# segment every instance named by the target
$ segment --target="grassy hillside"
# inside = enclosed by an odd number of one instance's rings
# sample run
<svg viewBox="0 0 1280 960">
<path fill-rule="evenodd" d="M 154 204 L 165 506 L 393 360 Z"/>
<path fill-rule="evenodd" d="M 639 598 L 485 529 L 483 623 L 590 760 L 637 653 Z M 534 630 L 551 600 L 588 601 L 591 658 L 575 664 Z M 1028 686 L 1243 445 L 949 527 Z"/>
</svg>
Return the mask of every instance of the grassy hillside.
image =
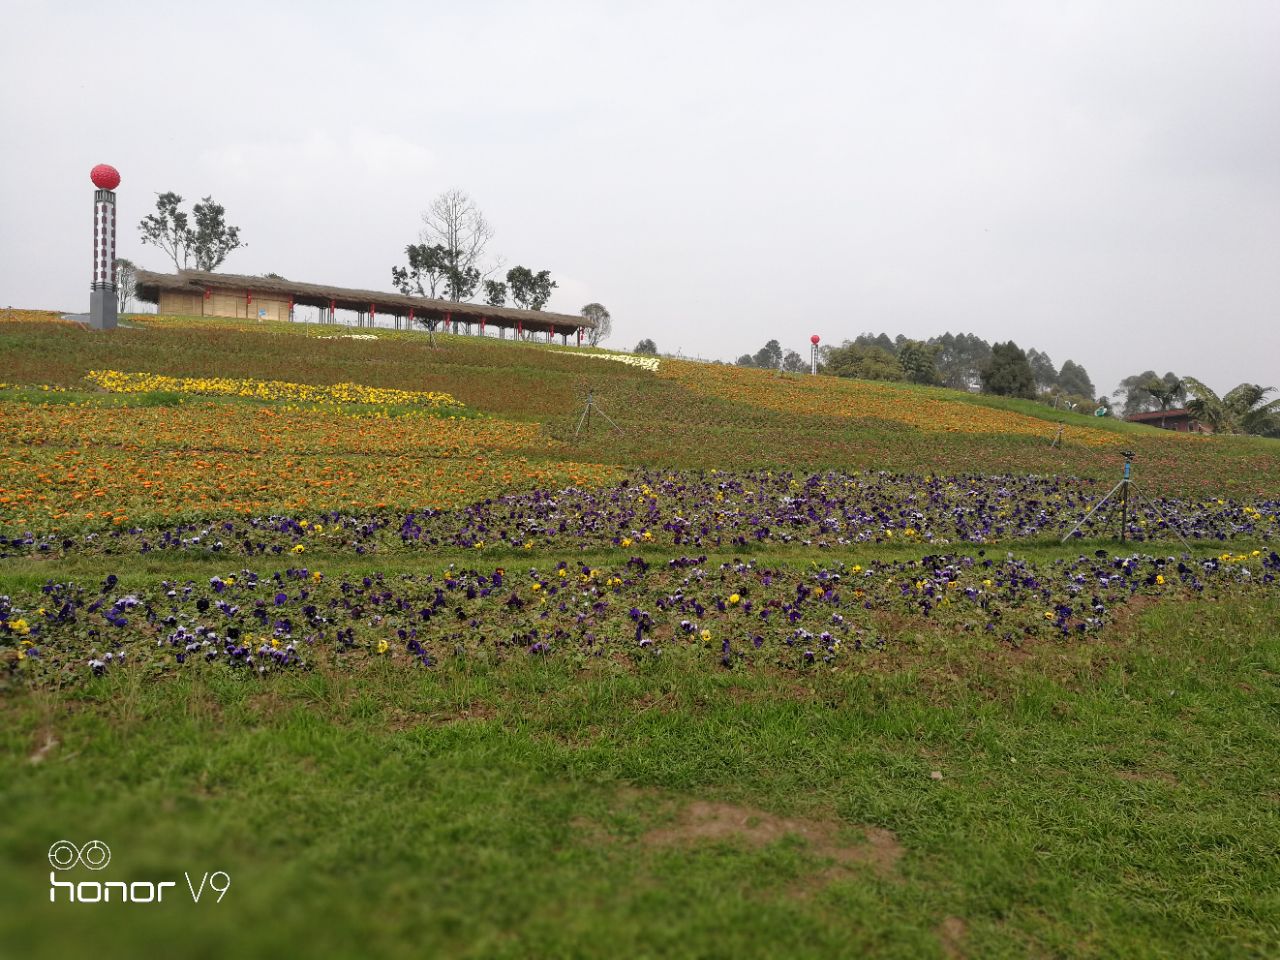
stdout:
<svg viewBox="0 0 1280 960">
<path fill-rule="evenodd" d="M 1280 740 L 1280 442 L 1194 437 L 939 389 L 796 376 L 662 359 L 653 371 L 588 351 L 453 336 L 140 316 L 108 335 L 21 310 L 0 315 L 0 807 L 0 943 L 21 957 L 174 955 L 460 957 L 1201 957 L 1280 955 L 1280 827 L 1273 767 Z M 70 881 L 177 881 L 165 904 L 50 902 L 51 843 L 109 844 L 108 868 L 53 870 Z M 1060 538 L 1117 480 L 1125 449 L 1153 502 L 1133 505 L 1124 545 L 1104 523 L 1064 547 Z M 622 428 L 573 437 L 587 389 Z M 217 871 L 231 881 L 224 902 L 192 900 L 183 877 Z"/>
<path fill-rule="evenodd" d="M 538 424 L 536 433 L 512 431 L 514 441 L 503 444 L 504 455 L 536 462 L 686 468 L 884 469 L 911 473 L 1028 472 L 1107 479 L 1118 475 L 1121 448 L 1137 451 L 1138 474 L 1148 491 L 1174 497 L 1264 495 L 1280 463 L 1280 443 L 1250 439 L 1184 437 L 1151 428 L 1059 412 L 1034 403 L 996 400 L 940 389 L 783 375 L 663 359 L 656 373 L 558 348 L 464 337 L 437 337 L 434 349 L 421 333 L 378 333 L 375 340 L 327 339 L 345 332 L 340 328 L 136 318 L 137 328 L 103 335 L 60 324 L 0 323 L 0 383 L 60 385 L 73 393 L 38 397 L 41 403 L 102 403 L 101 397 L 84 397 L 86 372 L 101 369 L 185 376 L 247 378 L 317 384 L 355 382 L 373 387 L 446 391 L 474 410 L 504 420 Z M 189 416 L 221 417 L 226 424 L 216 446 L 225 451 L 264 452 L 244 441 L 255 412 L 188 397 Z M 380 490 L 374 500 L 407 507 L 457 501 L 411 483 Z M 571 442 L 588 388 L 623 432 L 608 431 L 600 421 L 579 442 Z M 112 431 L 81 412 L 59 441 L 84 450 Z M 309 497 L 311 506 L 349 506 L 350 497 Z M 422 446 L 388 441 L 381 449 L 418 455 Z M 280 447 L 299 455 L 309 448 L 283 432 Z M 271 498 L 240 497 L 261 510 Z M 137 396 L 126 404 L 154 404 L 156 397 Z M 569 473 L 583 477 L 592 471 L 576 466 Z M 15 437 L 12 442 L 46 442 L 40 438 Z M 20 404 L 12 417 L 28 417 Z M 1051 445 L 1062 426 L 1060 447 Z M 11 391 L 15 401 L 31 394 Z"/>
</svg>

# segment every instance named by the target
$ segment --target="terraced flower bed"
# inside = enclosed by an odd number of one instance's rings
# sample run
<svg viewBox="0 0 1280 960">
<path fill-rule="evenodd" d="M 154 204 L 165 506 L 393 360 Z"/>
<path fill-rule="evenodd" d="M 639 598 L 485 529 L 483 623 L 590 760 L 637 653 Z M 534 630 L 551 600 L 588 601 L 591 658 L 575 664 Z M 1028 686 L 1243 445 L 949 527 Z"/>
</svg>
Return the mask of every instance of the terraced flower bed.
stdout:
<svg viewBox="0 0 1280 960">
<path fill-rule="evenodd" d="M 299 565 L 268 576 L 244 569 L 199 583 L 164 581 L 147 590 L 123 592 L 114 574 L 95 584 L 49 581 L 35 597 L 0 597 L 0 657 L 34 684 L 81 682 L 127 664 L 151 677 L 196 670 L 243 670 L 254 673 L 354 665 L 373 657 L 426 668 L 446 659 L 500 661 L 515 656 L 659 658 L 672 645 L 704 649 L 707 664 L 732 669 L 767 664 L 796 669 L 857 664 L 859 656 L 886 647 L 908 630 L 941 629 L 955 635 L 973 634 L 976 643 L 1020 645 L 1032 638 L 1066 640 L 1102 629 L 1132 601 L 1202 596 L 1240 596 L 1280 588 L 1280 554 L 1258 550 L 1206 559 L 1099 551 L 1043 564 L 1007 557 L 936 555 L 914 561 L 839 563 L 806 572 L 753 560 L 708 564 L 706 556 L 681 556 L 656 566 L 640 556 L 602 568 L 568 562 L 523 568 L 451 569 L 422 575 L 335 577 Z"/>
<path fill-rule="evenodd" d="M 147 554 L 159 551 L 199 551 L 250 556 L 277 555 L 302 547 L 367 554 L 459 548 L 470 550 L 585 550 L 642 548 L 757 549 L 770 544 L 839 550 L 862 544 L 988 544 L 1007 541 L 1062 539 L 1109 490 L 1101 484 L 1071 478 L 1020 476 L 913 476 L 880 472 L 803 474 L 768 471 L 637 471 L 609 484 L 601 468 L 578 466 L 598 479 L 595 486 L 544 486 L 522 493 L 503 492 L 451 509 L 319 511 L 141 526 L 119 525 L 106 532 L 61 536 L 42 531 L 19 531 L 0 539 L 0 556 L 68 556 L 90 554 Z M 1151 499 L 1131 506 L 1125 535 L 1136 541 L 1185 539 L 1215 541 L 1280 539 L 1280 501 Z M 1104 509 L 1081 528 L 1080 537 L 1119 536 L 1119 516 Z M 498 469 L 511 481 L 513 466 L 473 460 L 473 487 Z M 536 470 L 526 464 L 520 479 L 534 479 Z"/>
</svg>

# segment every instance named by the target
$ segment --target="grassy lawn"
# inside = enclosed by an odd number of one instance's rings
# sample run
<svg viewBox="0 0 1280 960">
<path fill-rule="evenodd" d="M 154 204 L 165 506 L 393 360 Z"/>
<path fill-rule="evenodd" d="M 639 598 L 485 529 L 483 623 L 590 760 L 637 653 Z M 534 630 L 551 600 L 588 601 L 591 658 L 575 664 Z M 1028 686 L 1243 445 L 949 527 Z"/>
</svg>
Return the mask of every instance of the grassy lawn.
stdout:
<svg viewBox="0 0 1280 960">
<path fill-rule="evenodd" d="M 152 682 L 124 670 L 76 692 L 12 691 L 4 700 L 0 898 L 0 934 L 12 956 L 135 955 L 487 956 L 1268 956 L 1280 951 L 1280 785 L 1273 766 L 1280 747 L 1280 602 L 1250 595 L 1235 602 L 1156 604 L 1088 643 L 1041 643 L 1014 651 L 927 630 L 833 672 L 709 671 L 697 651 L 673 649 L 669 657 L 634 667 L 610 660 L 577 670 L 565 660 L 525 660 L 496 668 L 462 662 L 417 672 L 381 667 L 278 676 L 264 683 L 224 674 Z M 112 847 L 114 879 L 178 879 L 174 906 L 48 904 L 46 850 L 53 834 Z M 192 902 L 181 875 L 220 870 L 232 879 L 226 903 Z"/>
</svg>

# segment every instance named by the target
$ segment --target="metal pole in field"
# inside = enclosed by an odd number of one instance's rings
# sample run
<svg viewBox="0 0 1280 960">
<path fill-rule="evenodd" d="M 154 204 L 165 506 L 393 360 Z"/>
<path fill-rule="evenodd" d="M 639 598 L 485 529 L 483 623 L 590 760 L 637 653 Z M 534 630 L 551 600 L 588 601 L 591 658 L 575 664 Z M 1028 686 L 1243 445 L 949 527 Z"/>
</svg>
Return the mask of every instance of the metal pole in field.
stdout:
<svg viewBox="0 0 1280 960">
<path fill-rule="evenodd" d="M 1121 492 L 1121 511 L 1120 540 L 1124 544 L 1126 537 L 1129 497 L 1129 489 L 1131 481 L 1131 462 L 1127 457 L 1124 464 Z"/>
<path fill-rule="evenodd" d="M 93 329 L 108 330 L 116 329 L 117 323 L 116 264 L 116 199 L 114 191 L 120 182 L 120 174 L 113 166 L 100 164 L 91 169 L 90 176 L 95 186 L 94 241 L 94 260 L 89 317 L 89 324 Z"/>
</svg>

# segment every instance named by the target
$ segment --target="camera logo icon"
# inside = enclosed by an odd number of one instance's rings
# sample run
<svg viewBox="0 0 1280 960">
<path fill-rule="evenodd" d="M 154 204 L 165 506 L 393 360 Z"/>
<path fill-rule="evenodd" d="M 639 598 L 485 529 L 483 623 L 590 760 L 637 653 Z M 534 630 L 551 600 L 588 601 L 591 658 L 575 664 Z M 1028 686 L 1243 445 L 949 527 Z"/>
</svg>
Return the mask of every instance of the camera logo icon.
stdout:
<svg viewBox="0 0 1280 960">
<path fill-rule="evenodd" d="M 106 867 L 111 859 L 111 851 L 106 844 L 98 840 L 92 840 L 79 847 L 69 841 L 61 840 L 54 843 L 49 849 L 48 858 L 52 866 L 58 870 L 68 870 L 79 864 L 91 870 L 100 870 Z"/>
</svg>

